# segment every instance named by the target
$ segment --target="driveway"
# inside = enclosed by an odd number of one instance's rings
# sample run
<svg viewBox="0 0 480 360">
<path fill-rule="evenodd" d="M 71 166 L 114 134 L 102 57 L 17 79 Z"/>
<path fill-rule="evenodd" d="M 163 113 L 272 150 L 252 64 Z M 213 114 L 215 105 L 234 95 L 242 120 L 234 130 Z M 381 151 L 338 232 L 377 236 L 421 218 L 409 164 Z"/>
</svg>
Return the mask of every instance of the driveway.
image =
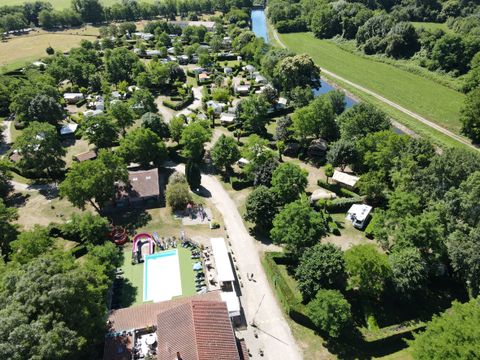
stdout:
<svg viewBox="0 0 480 360">
<path fill-rule="evenodd" d="M 211 200 L 223 217 L 233 252 L 239 268 L 238 274 L 240 274 L 243 284 L 241 302 L 249 325 L 247 329 L 238 332 L 239 336 L 245 338 L 253 359 L 270 359 L 275 360 L 286 359 L 291 360 L 302 359 L 301 351 L 297 345 L 282 311 L 269 284 L 260 261 L 260 246 L 249 234 L 246 228 L 234 202 L 230 197 L 221 184 L 214 176 L 202 174 L 202 185 L 211 195 Z M 254 335 L 254 329 L 250 324 L 253 320 L 257 327 L 258 339 Z M 254 275 L 255 281 L 247 281 L 247 272 Z M 184 165 L 177 165 L 174 169 L 184 173 Z M 259 349 L 263 349 L 264 353 L 263 358 L 259 354 Z"/>
</svg>

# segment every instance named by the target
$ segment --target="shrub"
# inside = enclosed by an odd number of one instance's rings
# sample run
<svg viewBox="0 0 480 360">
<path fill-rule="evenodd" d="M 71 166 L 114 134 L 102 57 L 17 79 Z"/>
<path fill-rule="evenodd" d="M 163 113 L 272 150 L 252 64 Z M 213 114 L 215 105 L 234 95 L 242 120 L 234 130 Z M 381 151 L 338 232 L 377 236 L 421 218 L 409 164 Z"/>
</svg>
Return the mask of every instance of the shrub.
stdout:
<svg viewBox="0 0 480 360">
<path fill-rule="evenodd" d="M 318 208 L 322 208 L 329 212 L 337 213 L 339 212 L 343 212 L 347 210 L 354 204 L 359 203 L 363 203 L 364 200 L 364 196 L 355 196 L 357 197 L 345 198 L 339 198 L 331 200 L 326 200 L 322 199 L 317 201 L 314 205 Z"/>
</svg>

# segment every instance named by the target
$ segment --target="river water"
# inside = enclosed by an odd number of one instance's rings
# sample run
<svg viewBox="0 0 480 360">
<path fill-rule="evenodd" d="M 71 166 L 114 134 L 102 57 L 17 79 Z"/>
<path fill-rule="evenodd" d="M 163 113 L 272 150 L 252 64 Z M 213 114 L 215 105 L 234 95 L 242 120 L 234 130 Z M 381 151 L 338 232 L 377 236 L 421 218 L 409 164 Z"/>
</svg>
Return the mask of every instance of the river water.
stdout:
<svg viewBox="0 0 480 360">
<path fill-rule="evenodd" d="M 267 43 L 269 42 L 267 26 L 267 22 L 265 13 L 263 9 L 252 9 L 251 14 L 252 30 L 257 37 L 262 37 Z M 313 90 L 315 96 L 321 95 L 330 92 L 335 88 L 322 79 L 321 80 L 321 87 Z M 346 108 L 349 108 L 359 102 L 354 99 L 345 95 Z"/>
</svg>

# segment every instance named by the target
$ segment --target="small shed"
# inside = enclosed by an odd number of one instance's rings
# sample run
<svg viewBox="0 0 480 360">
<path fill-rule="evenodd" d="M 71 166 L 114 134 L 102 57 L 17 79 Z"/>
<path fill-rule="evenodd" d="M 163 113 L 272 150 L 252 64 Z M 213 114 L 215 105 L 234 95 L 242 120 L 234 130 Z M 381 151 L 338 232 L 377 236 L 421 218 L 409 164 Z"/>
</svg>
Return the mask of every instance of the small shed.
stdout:
<svg viewBox="0 0 480 360">
<path fill-rule="evenodd" d="M 236 94 L 241 95 L 248 95 L 250 91 L 250 85 L 235 85 L 234 90 Z"/>
<path fill-rule="evenodd" d="M 337 183 L 351 189 L 354 188 L 359 179 L 359 177 L 335 170 L 332 179 L 333 180 Z"/>
<path fill-rule="evenodd" d="M 210 80 L 210 76 L 206 73 L 200 73 L 198 76 L 198 81 L 201 83 L 206 82 Z"/>
<path fill-rule="evenodd" d="M 74 156 L 74 160 L 78 162 L 83 162 L 89 160 L 94 160 L 97 156 L 96 152 L 93 150 L 91 150 L 86 152 L 80 153 Z"/>
<path fill-rule="evenodd" d="M 78 102 L 79 101 L 84 99 L 84 95 L 81 93 L 64 93 L 63 96 L 67 104 L 74 104 Z"/>
</svg>

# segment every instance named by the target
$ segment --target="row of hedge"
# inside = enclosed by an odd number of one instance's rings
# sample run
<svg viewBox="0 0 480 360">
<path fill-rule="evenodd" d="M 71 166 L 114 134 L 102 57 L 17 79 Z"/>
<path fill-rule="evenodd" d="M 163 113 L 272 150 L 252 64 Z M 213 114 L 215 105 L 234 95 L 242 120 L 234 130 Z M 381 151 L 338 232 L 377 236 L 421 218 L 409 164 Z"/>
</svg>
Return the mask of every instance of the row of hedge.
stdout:
<svg viewBox="0 0 480 360">
<path fill-rule="evenodd" d="M 230 177 L 230 182 L 233 189 L 238 191 L 249 187 L 252 186 L 253 186 L 253 181 L 248 179 L 245 179 L 234 176 Z"/>
<path fill-rule="evenodd" d="M 168 99 L 163 101 L 162 103 L 163 105 L 176 111 L 180 110 L 191 104 L 193 102 L 194 98 L 193 92 L 190 92 L 186 98 L 182 101 L 178 102 L 174 102 Z"/>
<path fill-rule="evenodd" d="M 317 180 L 317 185 L 323 188 L 331 191 L 337 193 L 335 194 L 341 195 L 345 197 L 357 197 L 360 195 L 352 191 L 347 189 L 335 183 L 329 183 L 321 179 Z"/>
<path fill-rule="evenodd" d="M 362 203 L 364 202 L 365 198 L 364 196 L 360 196 L 356 195 L 358 196 L 347 198 L 338 198 L 330 200 L 320 199 L 315 203 L 315 207 L 318 208 L 325 209 L 326 211 L 335 213 L 347 211 L 353 204 Z"/>
</svg>

